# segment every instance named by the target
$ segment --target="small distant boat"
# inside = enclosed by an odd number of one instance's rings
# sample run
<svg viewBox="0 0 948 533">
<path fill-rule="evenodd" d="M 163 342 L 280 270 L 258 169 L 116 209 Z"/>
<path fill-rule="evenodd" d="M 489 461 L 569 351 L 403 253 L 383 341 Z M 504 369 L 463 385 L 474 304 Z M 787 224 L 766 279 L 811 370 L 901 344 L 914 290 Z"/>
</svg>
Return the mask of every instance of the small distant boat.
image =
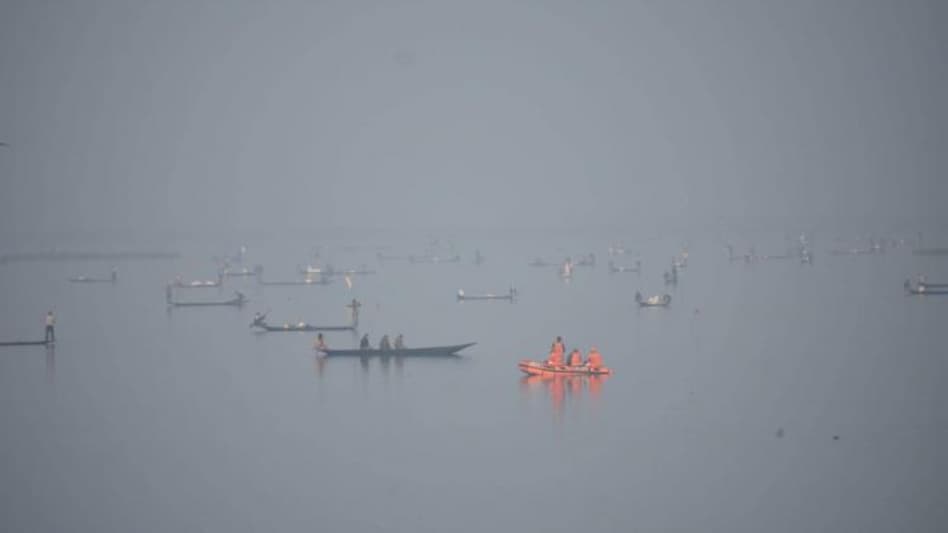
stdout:
<svg viewBox="0 0 948 533">
<path fill-rule="evenodd" d="M 263 279 L 263 266 L 257 265 L 254 270 L 257 277 L 258 284 L 265 286 L 314 286 L 327 285 L 332 283 L 332 279 L 326 276 L 321 275 L 315 278 L 311 277 L 306 277 L 302 279 L 292 280 L 284 280 L 268 281 Z"/>
<path fill-rule="evenodd" d="M 405 261 L 409 259 L 409 256 L 405 256 L 384 254 L 380 252 L 376 252 L 376 257 L 379 262 L 392 261 Z"/>
<path fill-rule="evenodd" d="M 384 357 L 458 357 L 457 352 L 461 351 L 477 343 L 466 343 L 457 345 L 414 348 L 407 348 L 382 350 L 370 348 L 371 349 L 330 349 L 320 350 L 320 353 L 328 357 L 346 356 L 367 357 L 381 356 Z"/>
<path fill-rule="evenodd" d="M 591 376 L 612 375 L 611 369 L 604 367 L 594 368 L 587 366 L 551 365 L 543 362 L 528 360 L 521 360 L 518 364 L 518 368 L 523 372 L 529 375 L 570 375 Z"/>
<path fill-rule="evenodd" d="M 4 341 L 0 342 L 0 346 L 10 346 L 8 347 L 17 346 L 51 346 L 55 344 L 53 341 L 44 341 Z"/>
<path fill-rule="evenodd" d="M 410 255 L 408 258 L 409 262 L 414 264 L 421 263 L 459 263 L 461 259 L 460 255 L 456 255 L 448 257 L 432 256 L 434 255 L 414 256 Z"/>
<path fill-rule="evenodd" d="M 228 277 L 248 277 L 257 275 L 255 269 L 251 269 L 246 267 L 242 267 L 238 269 L 229 269 L 231 268 L 224 269 L 223 274 Z"/>
<path fill-rule="evenodd" d="M 480 300 L 506 300 L 512 302 L 514 301 L 517 295 L 516 289 L 510 288 L 507 294 L 495 294 L 491 293 L 468 295 L 461 289 L 458 290 L 457 297 L 457 301 Z"/>
<path fill-rule="evenodd" d="M 357 323 L 347 326 L 322 326 L 314 325 L 303 322 L 299 322 L 295 324 L 284 323 L 282 326 L 272 326 L 266 323 L 265 314 L 256 316 L 250 327 L 255 327 L 268 332 L 305 332 L 328 331 L 353 331 L 357 329 Z"/>
<path fill-rule="evenodd" d="M 81 276 L 68 278 L 68 281 L 75 283 L 117 283 L 117 272 L 114 268 L 111 273 L 110 277 L 104 278 L 98 278 L 86 276 Z"/>
<path fill-rule="evenodd" d="M 613 261 L 610 260 L 608 264 L 610 273 L 641 273 L 641 261 L 637 260 L 635 266 L 615 265 Z"/>
<path fill-rule="evenodd" d="M 310 265 L 306 265 L 305 267 L 299 267 L 298 271 L 302 275 L 308 276 L 313 275 L 320 275 L 324 272 L 322 268 Z"/>
<path fill-rule="evenodd" d="M 927 256 L 941 256 L 948 255 L 948 248 L 917 248 L 912 251 L 912 255 Z"/>
<path fill-rule="evenodd" d="M 341 269 L 336 269 L 331 266 L 329 266 L 321 271 L 323 276 L 348 275 L 371 275 L 376 273 L 375 269 L 370 269 L 363 265 L 357 268 Z"/>
<path fill-rule="evenodd" d="M 179 289 L 215 288 L 221 287 L 223 282 L 223 273 L 219 271 L 217 281 L 207 280 L 197 280 L 186 282 L 179 277 L 172 282 L 172 286 Z"/>
<path fill-rule="evenodd" d="M 176 301 L 171 298 L 169 289 L 167 301 L 168 305 L 174 307 L 198 307 L 221 306 L 228 306 L 239 307 L 250 301 L 240 292 L 235 290 L 235 297 L 229 300 L 217 301 Z"/>
<path fill-rule="evenodd" d="M 640 307 L 667 307 L 671 301 L 671 296 L 668 294 L 660 295 L 655 295 L 645 298 L 637 291 L 635 295 L 635 300 Z"/>
<path fill-rule="evenodd" d="M 913 283 L 911 279 L 906 279 L 903 286 L 907 293 L 915 295 L 944 295 L 948 294 L 948 284 L 931 284 L 923 282 L 917 282 Z"/>
</svg>

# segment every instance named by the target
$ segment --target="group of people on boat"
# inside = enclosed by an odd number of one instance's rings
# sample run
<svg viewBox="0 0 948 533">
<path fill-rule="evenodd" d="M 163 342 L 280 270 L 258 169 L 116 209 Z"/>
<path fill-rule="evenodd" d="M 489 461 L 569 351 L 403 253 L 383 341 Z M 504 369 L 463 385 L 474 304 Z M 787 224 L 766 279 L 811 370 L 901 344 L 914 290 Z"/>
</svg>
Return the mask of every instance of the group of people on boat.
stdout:
<svg viewBox="0 0 948 533">
<path fill-rule="evenodd" d="M 398 334 L 395 338 L 393 343 L 390 339 L 388 334 L 384 334 L 380 340 L 378 348 L 380 350 L 400 350 L 405 348 L 402 334 Z M 371 350 L 372 348 L 370 343 L 368 333 L 363 335 L 360 341 L 360 350 Z"/>
<path fill-rule="evenodd" d="M 591 347 L 584 361 L 582 353 L 579 349 L 573 349 L 567 358 L 565 354 L 565 345 L 562 340 L 562 337 L 557 336 L 552 345 L 550 353 L 545 363 L 550 366 L 555 366 L 586 367 L 596 369 L 603 367 L 603 360 L 602 356 L 596 347 Z"/>
</svg>

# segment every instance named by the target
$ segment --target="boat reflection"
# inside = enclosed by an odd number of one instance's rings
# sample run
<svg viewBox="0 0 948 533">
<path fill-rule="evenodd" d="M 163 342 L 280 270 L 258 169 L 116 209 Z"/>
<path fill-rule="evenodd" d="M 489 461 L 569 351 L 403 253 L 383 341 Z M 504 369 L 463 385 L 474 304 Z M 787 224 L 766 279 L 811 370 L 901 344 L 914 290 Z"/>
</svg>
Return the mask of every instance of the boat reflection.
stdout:
<svg viewBox="0 0 948 533">
<path fill-rule="evenodd" d="M 558 420 L 562 418 L 567 402 L 577 402 L 586 396 L 595 401 L 601 396 L 603 384 L 608 377 L 607 375 L 592 376 L 588 375 L 554 375 L 531 375 L 522 377 L 520 381 L 521 390 L 524 394 L 528 395 L 538 391 L 544 391 L 548 393 L 553 410 L 554 417 Z"/>
<path fill-rule="evenodd" d="M 412 364 L 462 364 L 467 358 L 462 356 L 442 357 L 432 357 L 388 356 L 375 354 L 357 357 L 331 357 L 317 353 L 314 357 L 314 370 L 317 376 L 321 378 L 326 375 L 329 360 L 336 360 L 335 366 L 351 365 L 353 360 L 357 360 L 361 371 L 364 376 L 368 376 L 371 371 L 371 367 L 376 366 L 384 376 L 390 375 L 393 367 L 398 375 L 402 374 L 406 359 L 412 360 Z"/>
</svg>

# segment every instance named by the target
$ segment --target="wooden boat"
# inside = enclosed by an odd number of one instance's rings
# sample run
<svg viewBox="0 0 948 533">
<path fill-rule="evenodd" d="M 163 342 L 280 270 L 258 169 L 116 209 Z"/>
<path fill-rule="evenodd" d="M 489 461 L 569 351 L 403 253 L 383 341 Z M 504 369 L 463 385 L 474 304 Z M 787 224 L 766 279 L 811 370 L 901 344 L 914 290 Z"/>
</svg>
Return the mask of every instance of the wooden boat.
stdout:
<svg viewBox="0 0 948 533">
<path fill-rule="evenodd" d="M 433 255 L 416 256 L 410 255 L 408 258 L 409 262 L 414 264 L 421 263 L 430 263 L 434 264 L 441 263 L 459 263 L 461 259 L 460 255 L 456 255 L 449 257 L 431 256 Z"/>
<path fill-rule="evenodd" d="M 288 280 L 266 281 L 261 279 L 257 280 L 260 285 L 269 286 L 312 286 L 327 285 L 333 282 L 330 278 L 319 277 L 318 279 L 308 278 L 297 280 Z"/>
<path fill-rule="evenodd" d="M 294 280 L 287 280 L 267 281 L 263 279 L 263 267 L 259 265 L 254 269 L 259 284 L 265 286 L 308 286 L 327 285 L 332 282 L 331 278 L 320 275 L 318 278 L 306 277 L 302 279 Z"/>
<path fill-rule="evenodd" d="M 641 261 L 636 261 L 635 267 L 631 266 L 615 265 L 613 261 L 609 261 L 609 273 L 641 273 Z"/>
<path fill-rule="evenodd" d="M 219 272 L 217 281 L 205 280 L 196 280 L 188 282 L 183 281 L 180 277 L 176 279 L 172 282 L 172 286 L 179 289 L 215 288 L 221 287 L 223 282 L 223 273 Z"/>
<path fill-rule="evenodd" d="M 596 259 L 595 254 L 591 253 L 585 256 L 581 256 L 577 261 L 573 262 L 573 266 L 587 266 L 594 267 L 596 264 Z"/>
<path fill-rule="evenodd" d="M 243 305 L 249 300 L 239 291 L 235 291 L 236 296 L 230 300 L 218 301 L 197 301 L 187 302 L 175 301 L 169 297 L 167 301 L 168 305 L 175 307 L 198 307 L 221 306 L 232 306 L 239 307 Z"/>
<path fill-rule="evenodd" d="M 635 295 L 635 300 L 640 307 L 667 307 L 671 301 L 671 297 L 668 293 L 661 296 L 656 295 L 645 299 L 638 291 Z"/>
<path fill-rule="evenodd" d="M 69 278 L 68 277 L 68 281 L 75 283 L 117 283 L 117 271 L 113 269 L 111 273 L 110 277 L 104 278 L 98 278 L 86 276 L 81 276 Z"/>
<path fill-rule="evenodd" d="M 528 266 L 533 267 L 549 267 L 556 266 L 555 264 L 541 258 L 536 258 L 528 262 Z"/>
<path fill-rule="evenodd" d="M 375 274 L 376 270 L 370 269 L 363 265 L 358 268 L 342 269 L 336 269 L 331 266 L 321 270 L 321 274 L 324 276 L 347 275 L 368 275 Z"/>
<path fill-rule="evenodd" d="M 459 289 L 457 295 L 458 301 L 479 300 L 506 300 L 513 302 L 517 294 L 516 289 L 511 288 L 507 294 L 495 294 L 491 293 L 471 295 L 465 294 L 463 290 Z"/>
<path fill-rule="evenodd" d="M 372 348 L 366 349 L 331 349 L 321 350 L 320 353 L 328 357 L 345 356 L 368 357 L 380 356 L 387 357 L 458 357 L 458 352 L 476 344 L 475 342 L 456 345 L 413 348 L 408 348 L 381 350 Z"/>
<path fill-rule="evenodd" d="M 390 261 L 402 261 L 410 259 L 408 256 L 390 255 L 381 253 L 382 252 L 377 252 L 376 257 L 379 262 Z"/>
<path fill-rule="evenodd" d="M 917 248 L 912 251 L 912 255 L 927 256 L 941 256 L 948 255 L 948 248 Z"/>
<path fill-rule="evenodd" d="M 0 342 L 0 346 L 51 346 L 55 344 L 53 341 L 47 341 L 6 341 Z"/>
<path fill-rule="evenodd" d="M 239 269 L 225 269 L 223 272 L 224 275 L 228 277 L 248 277 L 256 275 L 256 269 L 250 269 L 246 267 L 243 267 Z"/>
<path fill-rule="evenodd" d="M 910 280 L 906 280 L 903 285 L 904 288 L 908 294 L 919 295 L 948 295 L 948 284 L 945 287 L 933 288 L 932 285 L 917 283 L 913 284 Z"/>
<path fill-rule="evenodd" d="M 176 259 L 181 256 L 176 252 L 138 252 L 134 251 L 116 252 L 89 252 L 67 251 L 47 251 L 45 252 L 15 253 L 0 255 L 0 264 L 9 262 L 38 261 L 67 261 L 110 260 L 161 260 Z"/>
<path fill-rule="evenodd" d="M 518 364 L 518 368 L 523 372 L 529 375 L 543 376 L 558 375 L 592 376 L 611 375 L 613 371 L 606 367 L 593 368 L 588 366 L 550 365 L 544 362 L 528 360 L 521 360 Z"/>
<path fill-rule="evenodd" d="M 307 332 L 330 331 L 355 331 L 357 328 L 357 321 L 348 326 L 322 326 L 314 325 L 302 322 L 295 324 L 291 324 L 285 323 L 281 326 L 272 326 L 266 323 L 265 319 L 265 315 L 258 314 L 249 327 L 255 327 L 268 332 Z"/>
</svg>

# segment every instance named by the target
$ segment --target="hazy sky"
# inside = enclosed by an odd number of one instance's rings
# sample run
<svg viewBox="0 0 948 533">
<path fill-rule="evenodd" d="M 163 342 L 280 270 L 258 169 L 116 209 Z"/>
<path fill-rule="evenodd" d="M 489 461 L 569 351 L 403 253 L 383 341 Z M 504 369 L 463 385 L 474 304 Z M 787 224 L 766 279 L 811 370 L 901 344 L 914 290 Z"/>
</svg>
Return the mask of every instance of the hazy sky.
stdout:
<svg viewBox="0 0 948 533">
<path fill-rule="evenodd" d="M 830 216 L 834 214 L 938 217 L 944 210 L 948 95 L 948 10 L 942 1 L 762 1 L 472 2 L 4 1 L 0 13 L 0 138 L 12 146 L 0 149 L 0 224 L 6 230 L 188 229 L 241 227 L 450 226 L 635 225 L 662 215 L 700 219 L 727 215 Z"/>
</svg>

